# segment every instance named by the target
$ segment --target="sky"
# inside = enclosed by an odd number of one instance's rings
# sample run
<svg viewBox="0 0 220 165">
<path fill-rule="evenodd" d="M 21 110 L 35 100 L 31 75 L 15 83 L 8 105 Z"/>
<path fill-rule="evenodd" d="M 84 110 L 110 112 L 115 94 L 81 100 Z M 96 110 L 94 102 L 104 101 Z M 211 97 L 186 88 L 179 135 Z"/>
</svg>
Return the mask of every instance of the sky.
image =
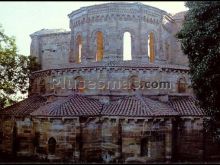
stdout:
<svg viewBox="0 0 220 165">
<path fill-rule="evenodd" d="M 28 55 L 30 54 L 30 47 L 31 41 L 30 34 L 31 34 L 42 29 L 65 29 L 69 32 L 69 22 L 68 15 L 73 11 L 83 7 L 98 4 L 106 3 L 112 1 L 77 1 L 71 2 L 67 1 L 45 2 L 32 2 L 28 1 L 22 2 L 8 2 L 0 1 L 0 23 L 6 34 L 10 36 L 15 36 L 19 54 Z M 142 1 L 133 1 L 136 2 L 140 2 L 144 4 L 159 8 L 171 14 L 187 10 L 188 9 L 184 6 L 184 2 L 178 1 L 179 2 L 171 1 Z"/>
</svg>

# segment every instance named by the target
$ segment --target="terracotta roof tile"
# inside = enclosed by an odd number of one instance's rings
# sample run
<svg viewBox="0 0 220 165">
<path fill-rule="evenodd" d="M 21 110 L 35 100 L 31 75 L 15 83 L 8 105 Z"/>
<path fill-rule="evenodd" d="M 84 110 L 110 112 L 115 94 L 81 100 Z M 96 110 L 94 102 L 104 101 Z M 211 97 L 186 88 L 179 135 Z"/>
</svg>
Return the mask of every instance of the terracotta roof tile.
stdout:
<svg viewBox="0 0 220 165">
<path fill-rule="evenodd" d="M 46 102 L 46 98 L 43 97 L 39 95 L 33 95 L 35 96 L 30 96 L 30 97 L 21 101 L 10 106 L 5 108 L 2 110 L 0 110 L 0 114 L 3 115 L 10 115 L 23 116 L 28 115 L 32 112 L 36 110 L 42 105 Z"/>
<path fill-rule="evenodd" d="M 41 107 L 36 111 L 32 113 L 31 114 L 31 115 L 36 116 L 54 116 L 63 117 L 82 116 L 94 116 L 99 115 L 102 108 L 102 104 L 97 100 L 93 99 L 90 99 L 85 96 L 75 95 L 71 95 L 67 97 L 60 99 Z"/>
<path fill-rule="evenodd" d="M 126 116 L 137 117 L 156 116 L 171 116 L 178 115 L 178 113 L 173 110 L 170 106 L 158 101 L 147 98 L 142 97 L 138 96 L 128 96 L 113 103 L 108 105 L 105 105 L 103 110 L 101 113 L 102 115 L 111 116 Z"/>
<path fill-rule="evenodd" d="M 205 114 L 203 109 L 199 108 L 196 104 L 196 100 L 194 97 L 182 96 L 170 97 L 168 104 L 163 103 L 159 101 L 137 95 L 135 96 L 127 96 L 122 98 L 107 105 L 103 105 L 96 99 L 92 99 L 85 96 L 77 95 L 71 95 L 67 97 L 59 99 L 51 103 L 47 103 L 45 106 L 46 100 L 44 97 L 35 95 L 28 98 L 22 101 L 4 109 L 0 111 L 0 114 L 5 115 L 16 115 L 25 116 L 23 115 L 42 116 L 66 117 L 81 116 L 95 116 L 99 115 L 108 116 L 126 116 L 135 117 L 158 116 L 173 116 L 177 115 L 186 116 L 201 116 Z"/>
<path fill-rule="evenodd" d="M 176 97 L 171 97 L 169 102 L 168 104 L 176 110 L 180 115 L 189 116 L 201 116 L 205 115 L 205 114 L 204 110 L 197 106 L 196 104 L 197 100 L 193 97 L 189 96 L 180 96 Z"/>
</svg>

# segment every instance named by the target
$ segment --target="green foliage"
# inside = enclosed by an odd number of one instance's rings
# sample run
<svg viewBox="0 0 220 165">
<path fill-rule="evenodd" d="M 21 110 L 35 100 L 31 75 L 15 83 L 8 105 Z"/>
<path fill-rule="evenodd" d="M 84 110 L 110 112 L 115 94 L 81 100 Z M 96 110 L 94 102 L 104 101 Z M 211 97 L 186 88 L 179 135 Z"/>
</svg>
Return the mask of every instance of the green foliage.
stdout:
<svg viewBox="0 0 220 165">
<path fill-rule="evenodd" d="M 5 34 L 1 26 L 0 27 L 0 109 L 17 101 L 17 99 L 16 94 L 20 93 L 22 94 L 27 93 L 28 90 L 29 78 L 28 78 L 31 72 L 40 69 L 39 65 L 34 58 L 29 56 L 19 55 L 17 53 L 17 48 L 15 43 L 15 39 L 14 37 L 10 37 Z"/>
<path fill-rule="evenodd" d="M 184 22 L 181 31 L 176 35 L 181 41 L 183 52 L 188 55 L 189 61 L 190 72 L 192 80 L 192 87 L 200 103 L 200 106 L 206 110 L 207 114 L 213 117 L 212 120 L 215 121 L 219 117 L 220 103 L 220 39 L 220 1 L 187 1 L 185 4 L 189 9 L 185 17 L 185 21 Z"/>
</svg>

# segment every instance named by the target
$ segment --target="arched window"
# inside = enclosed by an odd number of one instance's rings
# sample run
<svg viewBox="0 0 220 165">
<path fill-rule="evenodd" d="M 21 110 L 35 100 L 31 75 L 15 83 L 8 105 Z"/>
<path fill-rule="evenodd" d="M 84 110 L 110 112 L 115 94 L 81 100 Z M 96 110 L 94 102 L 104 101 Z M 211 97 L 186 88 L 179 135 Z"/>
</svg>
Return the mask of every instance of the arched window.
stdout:
<svg viewBox="0 0 220 165">
<path fill-rule="evenodd" d="M 76 39 L 76 61 L 77 63 L 81 63 L 82 49 L 82 39 L 81 35 L 78 35 Z"/>
<path fill-rule="evenodd" d="M 141 147 L 140 145 L 141 153 L 140 151 L 142 157 L 143 156 L 149 156 L 148 149 L 148 138 L 144 137 L 146 138 L 142 138 L 141 141 Z"/>
<path fill-rule="evenodd" d="M 180 78 L 177 83 L 177 89 L 178 87 L 177 91 L 178 89 L 178 93 L 185 93 L 186 91 L 186 86 L 187 84 L 185 79 L 184 78 Z"/>
<path fill-rule="evenodd" d="M 46 92 L 46 85 L 45 87 L 46 84 L 44 79 L 41 79 L 40 82 L 39 87 L 40 85 L 40 93 L 43 94 Z"/>
<path fill-rule="evenodd" d="M 152 64 L 154 62 L 155 58 L 155 42 L 154 44 L 155 41 L 153 32 L 149 32 L 151 33 L 148 35 L 148 54 L 149 60 Z"/>
<path fill-rule="evenodd" d="M 132 52 L 131 47 L 131 34 L 129 32 L 125 32 L 123 38 L 123 59 L 124 61 L 128 60 L 132 60 L 132 59 L 131 50 Z"/>
<path fill-rule="evenodd" d="M 138 89 L 140 84 L 139 85 L 139 80 L 137 76 L 135 75 L 134 75 L 130 77 L 129 80 L 129 89 L 132 91 L 136 91 L 134 90 Z"/>
<path fill-rule="evenodd" d="M 48 150 L 49 154 L 55 154 L 56 146 L 56 141 L 52 136 L 48 141 Z"/>
<path fill-rule="evenodd" d="M 96 42 L 97 46 L 96 57 L 96 61 L 102 61 L 104 52 L 103 47 L 103 33 L 99 31 L 99 32 L 96 33 Z"/>
<path fill-rule="evenodd" d="M 83 93 L 85 89 L 85 84 L 84 80 L 81 76 L 77 76 L 74 80 L 75 80 L 75 88 L 76 92 Z"/>
<path fill-rule="evenodd" d="M 15 124 L 13 128 L 12 139 L 13 137 L 12 142 L 12 150 L 13 154 L 16 154 L 19 149 L 19 144 L 17 138 L 17 128 Z"/>
</svg>

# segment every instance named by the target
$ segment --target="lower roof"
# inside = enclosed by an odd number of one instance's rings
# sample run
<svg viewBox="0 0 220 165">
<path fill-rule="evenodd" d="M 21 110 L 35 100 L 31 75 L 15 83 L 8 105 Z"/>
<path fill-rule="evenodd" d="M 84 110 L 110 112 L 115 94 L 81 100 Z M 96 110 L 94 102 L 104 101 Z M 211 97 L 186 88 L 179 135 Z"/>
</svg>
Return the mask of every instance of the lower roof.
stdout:
<svg viewBox="0 0 220 165">
<path fill-rule="evenodd" d="M 44 116 L 63 117 L 82 116 L 95 116 L 99 115 L 102 108 L 102 104 L 97 100 L 88 98 L 84 96 L 78 95 L 71 95 L 66 98 L 63 98 L 55 101 L 51 103 L 46 104 L 45 106 L 42 106 L 31 114 L 33 116 Z"/>
<path fill-rule="evenodd" d="M 198 102 L 195 97 L 181 96 L 177 96 L 179 97 L 170 97 L 168 104 L 176 111 L 182 116 L 204 116 L 205 114 L 204 110 L 203 109 L 199 107 Z"/>
<path fill-rule="evenodd" d="M 0 111 L 0 115 L 12 115 L 21 116 L 28 115 L 37 109 L 45 103 L 47 99 L 39 95 L 33 95 L 28 98 L 21 101 L 12 105 L 1 110 Z"/>
<path fill-rule="evenodd" d="M 126 96 L 122 97 L 116 101 L 114 101 L 109 104 L 103 104 L 96 99 L 89 98 L 88 96 L 77 95 L 75 94 L 64 98 L 60 98 L 52 102 L 48 103 L 46 102 L 46 98 L 38 95 L 32 96 L 22 101 L 4 109 L 0 111 L 0 115 L 7 115 L 24 116 L 29 115 L 39 117 L 68 117 L 91 116 L 115 116 L 138 117 L 145 117 L 168 116 L 204 116 L 205 114 L 204 110 L 198 107 L 196 103 L 198 101 L 194 98 L 189 96 L 182 96 L 170 97 L 167 103 L 162 102 L 158 100 L 154 100 L 146 97 L 137 95 L 131 96 Z"/>
</svg>

